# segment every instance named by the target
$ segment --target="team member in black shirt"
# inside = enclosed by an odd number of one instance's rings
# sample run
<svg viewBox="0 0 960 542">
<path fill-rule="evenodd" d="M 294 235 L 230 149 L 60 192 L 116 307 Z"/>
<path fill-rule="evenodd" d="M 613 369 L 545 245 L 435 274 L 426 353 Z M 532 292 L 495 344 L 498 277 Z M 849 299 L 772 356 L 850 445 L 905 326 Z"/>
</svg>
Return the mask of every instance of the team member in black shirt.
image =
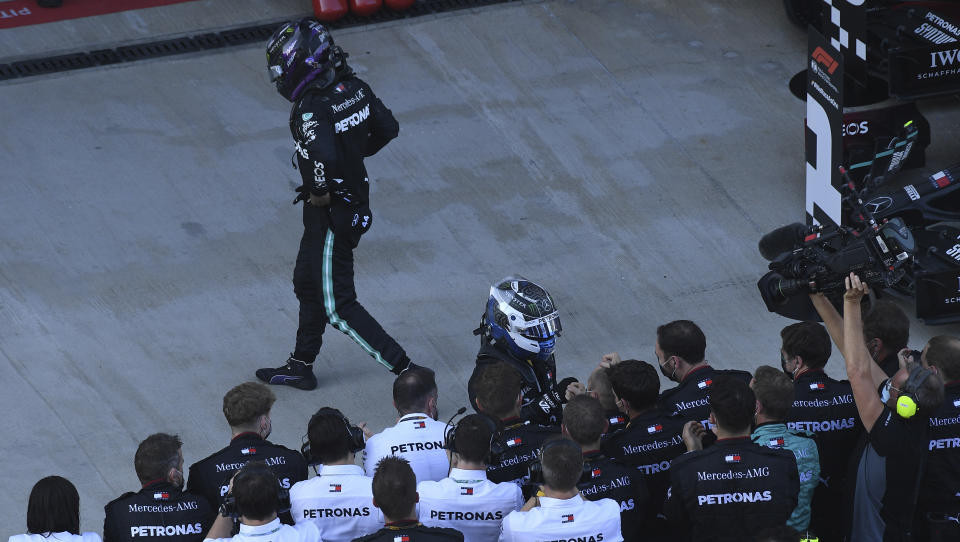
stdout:
<svg viewBox="0 0 960 542">
<path fill-rule="evenodd" d="M 710 421 L 714 426 L 718 439 L 713 446 L 703 449 L 701 440 L 707 431 L 698 421 L 687 422 L 684 428 L 684 441 L 689 452 L 674 460 L 670 475 L 671 485 L 665 509 L 667 517 L 679 532 L 687 532 L 692 541 L 748 541 L 757 530 L 785 524 L 796 506 L 799 490 L 799 478 L 795 457 L 789 450 L 770 448 L 753 443 L 749 437 L 756 406 L 755 396 L 747 384 L 733 376 L 719 376 L 713 384 L 710 399 Z"/>
<path fill-rule="evenodd" d="M 926 457 L 928 417 L 943 401 L 943 382 L 937 374 L 901 354 L 900 369 L 889 379 L 873 360 L 864 340 L 861 316 L 861 300 L 869 289 L 853 272 L 846 280 L 847 290 L 844 296 L 844 318 L 840 317 L 828 300 L 820 294 L 811 296 L 814 304 L 834 338 L 838 336 L 858 412 L 868 440 L 859 458 L 855 482 L 851 534 L 854 540 L 913 541 L 912 528 L 921 475 Z M 878 398 L 877 389 L 883 390 Z"/>
<path fill-rule="evenodd" d="M 139 492 L 129 492 L 105 505 L 104 542 L 115 542 L 135 540 L 148 542 L 153 541 L 189 542 L 202 540 L 212 522 L 213 512 L 206 499 L 182 491 L 184 485 L 182 443 L 178 436 L 160 433 L 148 436 L 138 447 L 134 459 L 135 472 L 143 487 Z"/>
<path fill-rule="evenodd" d="M 598 399 L 603 407 L 606 418 L 608 423 L 608 427 L 604 434 L 605 437 L 618 431 L 626 427 L 629 419 L 619 408 L 616 404 L 607 370 L 603 365 L 597 367 L 593 370 L 588 378 L 587 385 L 587 390 L 590 394 Z"/>
<path fill-rule="evenodd" d="M 706 340 L 702 331 L 694 322 L 687 320 L 677 320 L 657 327 L 655 352 L 661 372 L 665 377 L 678 383 L 676 387 L 662 392 L 658 401 L 658 408 L 669 414 L 687 420 L 695 420 L 704 425 L 710 411 L 708 402 L 711 384 L 716 377 L 725 374 L 733 375 L 749 385 L 752 376 L 749 372 L 737 370 L 717 370 L 710 366 L 705 359 Z"/>
<path fill-rule="evenodd" d="M 249 382 L 239 385 L 228 391 L 223 400 L 223 411 L 232 433 L 230 445 L 190 466 L 187 487 L 188 491 L 206 498 L 214 510 L 219 509 L 223 496 L 227 493 L 231 476 L 249 461 L 262 461 L 275 472 L 282 488 L 289 489 L 295 483 L 307 478 L 307 464 L 300 452 L 266 441 L 272 430 L 270 411 L 276 397 L 265 384 Z M 288 511 L 279 516 L 284 523 L 293 524 Z"/>
<path fill-rule="evenodd" d="M 938 336 L 931 339 L 922 353 L 921 362 L 937 371 L 945 381 L 945 399 L 939 408 L 929 418 L 928 457 L 917 508 L 917 520 L 915 524 L 915 539 L 942 542 L 960 540 L 960 469 L 960 338 L 949 336 Z"/>
<path fill-rule="evenodd" d="M 509 365 L 504 362 L 497 362 L 479 367 L 471 379 L 475 385 L 475 402 L 479 412 L 489 416 L 498 422 L 499 434 L 494 437 L 499 453 L 494 454 L 488 467 L 488 480 L 497 483 L 510 481 L 521 484 L 527 479 L 528 465 L 537 459 L 540 447 L 546 439 L 557 434 L 559 428 L 555 426 L 542 426 L 526 422 L 519 416 L 523 397 L 521 376 Z"/>
<path fill-rule="evenodd" d="M 418 498 L 416 477 L 407 460 L 397 456 L 386 456 L 378 462 L 373 479 L 373 505 L 379 508 L 383 514 L 385 523 L 384 528 L 372 534 L 353 540 L 357 542 L 440 542 L 456 541 L 463 542 L 463 534 L 453 529 L 438 527 L 427 527 L 419 522 L 416 505 Z"/>
<path fill-rule="evenodd" d="M 581 446 L 585 472 L 589 473 L 589 481 L 583 479 L 578 487 L 583 498 L 593 501 L 605 498 L 613 499 L 620 507 L 622 536 L 626 542 L 646 539 L 645 524 L 650 522 L 656 510 L 651 507 L 644 477 L 638 469 L 607 457 L 600 450 L 601 435 L 609 424 L 599 401 L 593 397 L 585 394 L 573 397 L 564 407 L 562 433 Z"/>
<path fill-rule="evenodd" d="M 874 361 L 878 364 L 887 377 L 892 377 L 899 369 L 898 352 L 908 346 L 910 322 L 909 318 L 901 308 L 891 301 L 887 300 L 878 300 L 869 311 L 863 315 L 863 335 L 869 352 Z"/>
<path fill-rule="evenodd" d="M 645 479 L 650 497 L 651 509 L 647 518 L 658 516 L 661 518 L 648 521 L 645 530 L 648 537 L 655 540 L 670 537 L 662 518 L 662 509 L 669 483 L 669 472 L 671 461 L 686 451 L 682 439 L 683 420 L 666 415 L 656 408 L 660 382 L 655 369 L 647 362 L 635 360 L 624 360 L 611 367 L 608 372 L 616 402 L 630 420 L 625 428 L 603 440 L 601 450 L 605 456 L 616 459 L 639 470 Z"/>
<path fill-rule="evenodd" d="M 789 429 L 815 433 L 820 459 L 820 482 L 816 487 L 811 505 L 811 517 L 810 530 L 825 540 L 840 540 L 843 535 L 843 524 L 849 516 L 849 509 L 845 506 L 844 493 L 847 483 L 849 461 L 863 430 L 857 412 L 849 382 L 832 379 L 825 374 L 824 368 L 831 354 L 831 341 L 826 329 L 817 322 L 799 322 L 782 328 L 781 365 L 785 373 L 793 379 L 795 395 L 794 402 L 785 419 Z"/>
</svg>

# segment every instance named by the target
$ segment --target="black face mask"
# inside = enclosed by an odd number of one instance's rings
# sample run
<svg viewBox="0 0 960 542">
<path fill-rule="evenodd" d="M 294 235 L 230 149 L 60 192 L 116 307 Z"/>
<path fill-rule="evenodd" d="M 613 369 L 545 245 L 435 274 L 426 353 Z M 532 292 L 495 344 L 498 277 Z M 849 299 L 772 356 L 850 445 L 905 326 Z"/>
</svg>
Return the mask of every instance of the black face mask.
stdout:
<svg viewBox="0 0 960 542">
<path fill-rule="evenodd" d="M 786 361 L 782 356 L 781 358 L 781 366 L 783 371 L 786 376 L 792 380 L 793 380 L 793 373 L 786 369 Z"/>
<path fill-rule="evenodd" d="M 662 364 L 658 364 L 661 374 L 670 380 L 673 380 L 677 370 L 677 364 L 674 360 L 674 368 L 669 375 L 666 369 L 666 364 L 669 363 L 669 358 L 667 363 Z"/>
</svg>

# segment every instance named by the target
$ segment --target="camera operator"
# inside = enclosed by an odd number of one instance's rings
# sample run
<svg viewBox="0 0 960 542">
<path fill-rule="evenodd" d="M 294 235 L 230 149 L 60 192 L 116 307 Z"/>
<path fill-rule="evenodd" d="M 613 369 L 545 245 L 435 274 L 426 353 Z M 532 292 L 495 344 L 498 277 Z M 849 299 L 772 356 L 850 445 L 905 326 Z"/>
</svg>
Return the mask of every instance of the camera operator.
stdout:
<svg viewBox="0 0 960 542">
<path fill-rule="evenodd" d="M 885 300 L 877 300 L 870 311 L 863 315 L 863 335 L 872 359 L 879 365 L 888 378 L 899 370 L 898 353 L 908 346 L 910 325 L 909 318 L 901 308 L 891 301 Z"/>
<path fill-rule="evenodd" d="M 739 541 L 749 539 L 757 530 L 785 524 L 797 505 L 799 486 L 797 463 L 791 451 L 758 446 L 749 437 L 756 407 L 755 397 L 749 386 L 736 376 L 717 376 L 711 388 L 709 417 L 718 438 L 713 446 L 702 449 L 702 439 L 707 430 L 697 421 L 689 421 L 684 427 L 683 438 L 688 452 L 674 460 L 670 473 L 671 484 L 665 509 L 668 520 L 693 541 Z"/>
<path fill-rule="evenodd" d="M 864 341 L 861 314 L 861 299 L 870 290 L 853 272 L 846 279 L 846 291 L 844 295 L 844 314 L 842 318 L 824 296 L 812 295 L 814 304 L 842 351 L 859 416 L 866 432 L 862 453 L 854 452 L 859 459 L 855 480 L 851 534 L 852 540 L 908 541 L 913 539 L 912 526 L 920 478 L 926 458 L 928 416 L 941 405 L 944 395 L 942 379 L 932 371 L 904 356 L 900 357 L 900 369 L 889 379 L 874 361 Z"/>
<path fill-rule="evenodd" d="M 287 492 L 279 483 L 273 471 L 263 461 L 251 461 L 235 472 L 229 483 L 227 492 L 219 513 L 204 542 L 320 542 L 320 534 L 315 524 L 308 521 L 292 526 L 281 523 L 277 514 L 289 505 Z M 240 521 L 239 533 L 230 538 L 235 519 Z"/>
<path fill-rule="evenodd" d="M 385 456 L 376 466 L 373 481 L 373 505 L 379 508 L 384 516 L 385 526 L 376 532 L 354 540 L 354 542 L 432 542 L 463 541 L 465 537 L 459 532 L 451 528 L 425 526 L 417 520 L 417 503 L 419 499 L 415 474 L 406 459 L 398 456 Z"/>
<path fill-rule="evenodd" d="M 450 457 L 451 468 L 449 476 L 440 481 L 423 481 L 418 484 L 417 489 L 420 499 L 419 513 L 421 522 L 427 526 L 449 527 L 461 532 L 467 542 L 479 542 L 493 540 L 498 535 L 503 517 L 523 506 L 523 499 L 520 487 L 510 482 L 494 483 L 488 480 L 486 472 L 494 449 L 500 450 L 504 445 L 497 440 L 495 421 L 481 414 L 472 414 L 463 418 L 456 425 L 449 428 L 445 441 L 445 446 Z"/>
<path fill-rule="evenodd" d="M 543 477 L 542 496 L 538 496 L 521 511 L 511 513 L 504 519 L 499 542 L 526 542 L 532 540 L 592 540 L 610 542 L 622 541 L 621 530 L 620 507 L 614 500 L 605 498 L 595 501 L 584 500 L 576 488 L 583 471 L 583 460 L 581 448 L 571 440 L 561 438 L 544 442 L 540 455 L 540 463 Z"/>
<path fill-rule="evenodd" d="M 496 438 L 503 443 L 503 453 L 490 464 L 487 471 L 488 479 L 493 482 L 513 482 L 519 484 L 526 478 L 529 464 L 537 459 L 537 453 L 544 440 L 558 433 L 558 427 L 536 425 L 521 419 L 520 414 L 523 399 L 522 388 L 522 378 L 513 367 L 503 362 L 489 363 L 477 370 L 472 378 L 476 390 L 475 403 L 478 411 L 497 421 L 500 433 Z"/>
<path fill-rule="evenodd" d="M 824 368 L 831 355 L 831 341 L 826 329 L 817 322 L 797 322 L 781 329 L 781 366 L 785 374 L 793 379 L 795 396 L 792 406 L 788 411 L 785 420 L 789 429 L 814 432 L 820 459 L 820 479 L 812 498 L 810 529 L 824 540 L 842 540 L 845 524 L 849 516 L 848 503 L 843 494 L 848 485 L 849 461 L 863 431 L 849 382 L 836 380 L 826 375 Z"/>
<path fill-rule="evenodd" d="M 638 469 L 644 476 L 650 497 L 650 516 L 659 517 L 647 525 L 646 533 L 655 540 L 671 538 L 663 518 L 663 507 L 669 482 L 669 471 L 672 461 L 686 450 L 681 435 L 684 423 L 681 419 L 668 416 L 656 408 L 660 382 L 655 369 L 647 362 L 635 360 L 623 360 L 607 370 L 617 403 L 630 420 L 626 428 L 605 438 L 601 444 L 601 451 L 608 457 L 613 458 Z"/>
<path fill-rule="evenodd" d="M 266 385 L 255 382 L 247 382 L 234 387 L 224 395 L 222 409 L 232 434 L 230 445 L 190 466 L 187 484 L 187 492 L 205 497 L 214 510 L 220 506 L 222 497 L 226 494 L 230 476 L 249 461 L 263 461 L 273 469 L 283 488 L 288 489 L 295 483 L 307 479 L 307 466 L 300 452 L 266 441 L 272 430 L 270 412 L 276 397 Z M 283 513 L 280 519 L 285 523 L 294 524 L 288 513 Z"/>
<path fill-rule="evenodd" d="M 482 337 L 474 371 L 468 382 L 468 392 L 472 406 L 476 407 L 476 381 L 483 366 L 502 361 L 513 367 L 522 378 L 523 398 L 520 415 L 525 420 L 544 425 L 558 425 L 562 414 L 562 404 L 583 386 L 570 376 L 557 383 L 554 353 L 556 342 L 562 331 L 559 315 L 551 295 L 541 286 L 520 276 L 509 276 L 492 285 L 480 327 L 473 332 Z"/>
<path fill-rule="evenodd" d="M 290 491 L 291 513 L 296 523 L 307 522 L 315 523 L 324 542 L 348 542 L 354 538 L 374 532 L 380 527 L 379 511 L 371 505 L 372 493 L 372 478 L 365 476 L 362 468 L 355 464 L 355 454 L 364 448 L 364 439 L 362 429 L 352 426 L 338 409 L 325 407 L 318 410 L 309 421 L 307 431 L 308 446 L 303 447 L 308 462 L 313 465 L 322 464 L 317 477 L 295 483 Z"/>
<path fill-rule="evenodd" d="M 756 397 L 755 425 L 750 438 L 756 444 L 773 448 L 790 450 L 794 455 L 797 463 L 800 485 L 798 504 L 786 524 L 800 532 L 806 532 L 809 528 L 811 513 L 811 501 L 815 489 L 819 482 L 820 466 L 820 459 L 816 443 L 811 437 L 812 433 L 788 429 L 783 419 L 793 403 L 794 393 L 794 386 L 788 377 L 780 371 L 770 366 L 761 366 L 756 371 L 750 386 Z"/>
<path fill-rule="evenodd" d="M 960 540 L 960 338 L 942 335 L 932 338 L 922 353 L 920 362 L 938 372 L 945 381 L 945 399 L 941 405 L 929 418 L 929 433 L 928 456 L 917 507 L 918 515 L 915 525 L 915 539 L 942 542 Z"/>
<path fill-rule="evenodd" d="M 134 457 L 134 467 L 142 487 L 139 492 L 128 492 L 106 505 L 103 535 L 104 542 L 114 542 L 135 540 L 152 541 L 169 540 L 175 542 L 197 542 L 203 539 L 212 522 L 214 513 L 206 499 L 182 491 L 184 486 L 182 443 L 179 436 L 159 433 L 149 436 L 139 444 Z"/>
<path fill-rule="evenodd" d="M 626 427 L 629 419 L 619 408 L 616 403 L 609 377 L 607 373 L 607 368 L 601 365 L 595 368 L 588 377 L 587 388 L 590 394 L 598 399 L 602 406 L 608 422 L 608 427 L 604 433 L 603 437 L 610 435 Z"/>
<path fill-rule="evenodd" d="M 678 383 L 675 387 L 662 392 L 658 401 L 658 407 L 663 411 L 686 421 L 691 420 L 698 421 L 709 429 L 705 422 L 710 412 L 709 397 L 711 384 L 719 375 L 730 375 L 740 379 L 746 384 L 753 378 L 748 372 L 737 370 L 718 370 L 711 367 L 705 359 L 706 340 L 702 331 L 694 322 L 687 320 L 677 320 L 658 327 L 656 333 L 655 352 L 661 372 L 665 377 Z"/>
<path fill-rule="evenodd" d="M 649 503 L 649 496 L 644 477 L 638 469 L 606 457 L 600 450 L 601 437 L 608 425 L 602 406 L 596 398 L 588 395 L 579 395 L 569 400 L 564 409 L 562 428 L 563 434 L 579 445 L 583 451 L 584 471 L 589 473 L 589 481 L 582 481 L 578 486 L 583 497 L 592 501 L 609 498 L 617 502 L 620 508 L 622 533 L 624 540 L 630 542 L 648 538 L 645 524 L 651 523 L 656 511 Z"/>
<path fill-rule="evenodd" d="M 393 387 L 393 402 L 400 416 L 397 424 L 369 438 L 364 453 L 364 468 L 366 475 L 371 477 L 379 460 L 388 455 L 398 455 L 408 459 L 419 481 L 444 479 L 449 469 L 448 457 L 443 447 L 445 423 L 437 421 L 438 413 L 437 407 L 438 393 L 434 372 L 430 369 L 414 365 L 395 379 Z"/>
</svg>

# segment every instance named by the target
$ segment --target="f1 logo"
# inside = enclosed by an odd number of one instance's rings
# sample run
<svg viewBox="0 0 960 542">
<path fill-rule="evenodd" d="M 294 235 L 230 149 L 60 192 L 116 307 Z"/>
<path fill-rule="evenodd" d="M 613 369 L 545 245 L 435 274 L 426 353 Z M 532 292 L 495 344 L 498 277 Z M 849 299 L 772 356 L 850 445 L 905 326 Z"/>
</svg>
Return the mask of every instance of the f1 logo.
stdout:
<svg viewBox="0 0 960 542">
<path fill-rule="evenodd" d="M 839 63 L 821 47 L 818 46 L 811 55 L 814 60 L 826 67 L 827 73 L 832 75 L 838 67 Z"/>
</svg>

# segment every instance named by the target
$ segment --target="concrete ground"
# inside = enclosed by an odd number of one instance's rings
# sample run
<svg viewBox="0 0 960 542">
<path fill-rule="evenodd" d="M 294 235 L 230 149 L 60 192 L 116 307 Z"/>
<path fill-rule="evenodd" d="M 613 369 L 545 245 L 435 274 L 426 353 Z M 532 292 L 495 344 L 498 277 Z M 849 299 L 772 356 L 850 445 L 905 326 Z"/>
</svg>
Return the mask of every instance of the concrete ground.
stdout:
<svg viewBox="0 0 960 542">
<path fill-rule="evenodd" d="M 755 247 L 763 232 L 803 217 L 803 104 L 789 94 L 786 81 L 804 65 L 806 34 L 788 25 L 779 3 L 762 0 L 550 0 L 514 3 L 354 29 L 335 34 L 356 69 L 400 119 L 401 136 L 368 162 L 375 222 L 356 253 L 359 298 L 418 363 L 437 368 L 443 418 L 466 403 L 465 385 L 478 344 L 470 332 L 477 324 L 492 280 L 519 272 L 549 288 L 562 311 L 564 330 L 558 352 L 560 376 L 585 377 L 606 351 L 653 361 L 654 327 L 675 318 L 692 318 L 706 330 L 709 359 L 715 366 L 748 369 L 779 362 L 779 330 L 790 322 L 766 311 L 754 285 L 766 268 Z M 298 312 L 290 281 L 301 229 L 299 208 L 290 205 L 298 174 L 291 169 L 288 106 L 268 84 L 261 46 L 248 46 L 0 83 L 0 159 L 4 164 L 0 194 L 0 411 L 7 412 L 7 440 L 0 445 L 7 469 L 0 498 L 1 536 L 24 532 L 27 494 L 38 478 L 55 473 L 70 478 L 81 491 L 82 529 L 101 531 L 104 503 L 138 486 L 131 461 L 137 443 L 153 431 L 180 433 L 188 465 L 225 445 L 230 437 L 219 406 L 224 392 L 264 366 L 280 365 L 292 348 Z M 303 15 L 310 9 L 305 1 L 208 0 L 0 32 L 0 62 Z M 389 398 L 393 377 L 344 336 L 331 330 L 316 366 L 322 383 L 316 392 L 278 388 L 272 440 L 297 448 L 311 412 L 330 404 L 379 430 L 396 420 Z M 935 131 L 927 159 L 933 167 L 951 163 L 958 134 L 954 101 L 942 100 L 923 104 Z M 960 333 L 958 327 L 925 328 L 915 323 L 911 343 L 918 348 L 933 334 Z M 828 372 L 842 376 L 842 360 L 835 354 Z"/>
</svg>

